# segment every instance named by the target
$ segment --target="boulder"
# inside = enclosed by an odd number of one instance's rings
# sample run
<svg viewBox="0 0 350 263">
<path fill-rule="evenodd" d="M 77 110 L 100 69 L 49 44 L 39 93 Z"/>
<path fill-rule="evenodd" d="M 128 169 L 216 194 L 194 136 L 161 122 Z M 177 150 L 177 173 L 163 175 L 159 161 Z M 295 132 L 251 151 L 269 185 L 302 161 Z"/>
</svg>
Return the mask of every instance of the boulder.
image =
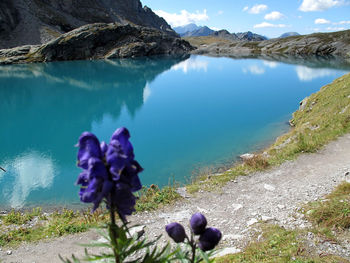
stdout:
<svg viewBox="0 0 350 263">
<path fill-rule="evenodd" d="M 180 55 L 188 53 L 194 49 L 188 42 L 155 29 L 128 24 L 112 23 L 97 23 L 93 24 L 88 24 L 62 35 L 46 44 L 39 46 L 24 46 L 11 49 L 0 50 L 0 64 L 56 61 L 77 60 L 115 58 L 121 58 L 136 57 L 158 55 Z"/>
</svg>

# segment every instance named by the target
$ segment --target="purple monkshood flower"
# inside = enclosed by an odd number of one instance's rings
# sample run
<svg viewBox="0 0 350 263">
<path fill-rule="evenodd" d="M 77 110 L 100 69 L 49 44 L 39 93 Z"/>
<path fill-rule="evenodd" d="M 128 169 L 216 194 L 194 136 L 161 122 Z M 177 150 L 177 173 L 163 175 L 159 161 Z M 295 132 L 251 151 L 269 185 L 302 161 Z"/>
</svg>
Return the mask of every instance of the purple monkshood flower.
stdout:
<svg viewBox="0 0 350 263">
<path fill-rule="evenodd" d="M 102 200 L 106 199 L 108 209 L 112 206 L 117 208 L 120 215 L 125 219 L 125 215 L 130 215 L 134 210 L 136 199 L 133 193 L 141 189 L 142 185 L 137 174 L 143 170 L 139 163 L 134 158 L 134 154 L 132 145 L 129 140 L 130 136 L 129 131 L 124 127 L 116 130 L 112 136 L 108 145 L 104 142 L 100 143 L 97 137 L 93 134 L 89 132 L 85 132 L 80 136 L 78 144 L 79 149 L 77 157 L 78 161 L 78 167 L 83 169 L 78 178 L 77 183 L 81 188 L 79 193 L 81 201 L 94 204 L 93 211 L 97 209 Z"/>
<path fill-rule="evenodd" d="M 206 251 L 214 249 L 217 244 L 218 244 L 220 240 L 222 235 L 220 231 L 220 230 L 211 227 L 206 229 L 205 230 L 200 236 L 199 239 L 199 245 L 198 245 L 201 250 Z"/>
<path fill-rule="evenodd" d="M 180 243 L 184 241 L 186 236 L 185 230 L 183 226 L 181 224 L 174 222 L 175 223 L 171 223 L 167 225 L 166 226 L 166 231 L 171 238 L 177 243 Z"/>
<path fill-rule="evenodd" d="M 194 214 L 193 214 L 190 220 L 190 225 L 192 230 L 195 235 L 199 235 L 203 233 L 205 230 L 207 223 L 207 221 L 204 215 L 200 213 L 196 213 Z"/>
</svg>

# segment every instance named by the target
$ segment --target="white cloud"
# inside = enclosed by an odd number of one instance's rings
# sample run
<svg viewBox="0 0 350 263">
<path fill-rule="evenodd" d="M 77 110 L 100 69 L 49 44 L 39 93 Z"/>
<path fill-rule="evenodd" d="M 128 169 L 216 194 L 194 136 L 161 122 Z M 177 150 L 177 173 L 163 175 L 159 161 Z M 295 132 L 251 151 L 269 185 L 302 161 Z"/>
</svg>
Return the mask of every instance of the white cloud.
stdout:
<svg viewBox="0 0 350 263">
<path fill-rule="evenodd" d="M 208 27 L 211 29 L 215 31 L 217 31 L 221 30 L 221 28 L 213 27 Z"/>
<path fill-rule="evenodd" d="M 175 70 L 182 70 L 185 74 L 190 70 L 195 70 L 199 71 L 202 70 L 207 73 L 208 61 L 200 59 L 197 58 L 199 57 L 194 56 L 190 57 L 190 58 L 175 65 L 170 69 Z"/>
<path fill-rule="evenodd" d="M 335 23 L 341 25 L 346 24 L 350 24 L 350 21 L 341 21 L 337 23 Z"/>
<path fill-rule="evenodd" d="M 283 18 L 284 16 L 283 14 L 277 11 L 274 11 L 270 13 L 265 15 L 264 18 L 267 20 L 277 20 Z"/>
<path fill-rule="evenodd" d="M 266 28 L 270 27 L 271 28 L 283 28 L 287 26 L 284 24 L 273 24 L 266 22 L 262 22 L 262 23 L 254 25 L 254 28 Z"/>
<path fill-rule="evenodd" d="M 201 12 L 197 10 L 195 13 L 191 13 L 186 10 L 181 10 L 180 14 L 174 13 L 169 13 L 162 10 L 156 10 L 155 13 L 159 16 L 163 17 L 172 27 L 183 26 L 192 23 L 197 23 L 202 21 L 206 21 L 210 18 L 207 14 L 207 10 L 205 9 Z"/>
<path fill-rule="evenodd" d="M 257 66 L 259 65 L 253 65 L 242 69 L 243 73 L 247 73 L 251 72 L 249 73 L 256 75 L 260 75 L 265 73 L 265 69 L 262 67 Z"/>
<path fill-rule="evenodd" d="M 299 79 L 301 81 L 305 82 L 310 81 L 317 78 L 323 78 L 321 77 L 331 76 L 335 74 L 335 71 L 332 71 L 328 69 L 315 69 L 303 66 L 297 66 L 296 68 L 296 72 Z"/>
<path fill-rule="evenodd" d="M 219 10 L 217 14 L 220 15 L 222 15 L 224 12 L 225 11 Z"/>
<path fill-rule="evenodd" d="M 248 11 L 248 13 L 253 14 L 258 14 L 264 11 L 268 8 L 268 6 L 263 4 L 257 4 L 253 6 L 253 7 L 249 9 L 248 5 L 247 7 L 246 5 L 243 9 L 243 11 Z"/>
<path fill-rule="evenodd" d="M 314 23 L 317 24 L 328 24 L 332 23 L 328 20 L 321 18 L 317 18 L 319 19 L 315 19 Z"/>
<path fill-rule="evenodd" d="M 317 11 L 323 11 L 333 7 L 342 5 L 345 2 L 342 0 L 303 0 L 303 1 L 300 7 L 299 6 L 299 10 L 304 12 Z"/>
<path fill-rule="evenodd" d="M 327 27 L 326 30 L 331 31 L 341 31 L 347 29 L 343 27 Z"/>
</svg>

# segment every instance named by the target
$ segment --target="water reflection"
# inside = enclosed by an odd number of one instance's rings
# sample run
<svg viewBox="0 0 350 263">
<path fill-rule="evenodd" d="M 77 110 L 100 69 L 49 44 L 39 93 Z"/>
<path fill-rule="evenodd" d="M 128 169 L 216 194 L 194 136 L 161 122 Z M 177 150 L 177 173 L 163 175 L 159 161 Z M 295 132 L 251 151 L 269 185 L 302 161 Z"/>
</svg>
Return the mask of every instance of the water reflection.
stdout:
<svg viewBox="0 0 350 263">
<path fill-rule="evenodd" d="M 270 68 L 275 68 L 280 64 L 278 62 L 272 61 L 268 61 L 264 60 L 263 63 L 264 65 Z"/>
<path fill-rule="evenodd" d="M 208 65 L 208 61 L 202 59 L 198 56 L 191 56 L 190 58 L 173 66 L 171 69 L 174 70 L 181 70 L 186 74 L 190 71 L 192 70 L 201 71 L 207 72 Z"/>
<path fill-rule="evenodd" d="M 317 78 L 321 78 L 323 77 L 335 75 L 337 73 L 333 70 L 329 69 L 315 69 L 304 66 L 296 66 L 295 70 L 300 81 L 310 81 Z"/>
<path fill-rule="evenodd" d="M 174 58 L 168 57 L 149 59 L 137 59 L 102 61 L 85 61 L 0 66 L 0 121 L 1 125 L 0 134 L 0 164 L 8 171 L 0 174 L 0 205 L 5 202 L 14 207 L 23 206 L 31 192 L 38 188 L 47 188 L 51 186 L 54 176 L 59 174 L 50 159 L 38 153 L 52 151 L 53 158 L 66 168 L 55 182 L 61 184 L 61 188 L 68 184 L 67 191 L 71 197 L 76 174 L 75 165 L 75 150 L 73 146 L 82 131 L 92 129 L 93 123 L 102 121 L 106 114 L 116 120 L 125 109 L 133 119 L 150 96 L 151 92 L 148 84 L 154 81 L 159 74 L 170 69 L 174 65 L 188 58 L 188 56 Z M 36 149 L 24 155 L 29 149 Z M 10 178 L 15 178 L 12 182 Z"/>
<path fill-rule="evenodd" d="M 7 176 L 15 177 L 12 184 L 8 182 L 5 191 L 5 195 L 9 201 L 10 206 L 13 208 L 19 208 L 23 207 L 27 198 L 30 194 L 33 191 L 41 189 L 47 189 L 52 186 L 55 175 L 58 171 L 53 162 L 52 159 L 42 154 L 35 152 L 30 152 L 28 153 L 21 154 L 13 160 L 5 162 L 6 164 Z"/>
<path fill-rule="evenodd" d="M 262 67 L 258 65 L 255 64 L 248 67 L 245 67 L 242 69 L 243 73 L 250 73 L 254 75 L 260 75 L 265 73 L 265 69 Z"/>
<path fill-rule="evenodd" d="M 137 158 L 145 169 L 141 176 L 142 183 L 165 185 L 173 178 L 184 182 L 196 165 L 204 166 L 223 161 L 266 144 L 288 128 L 285 123 L 298 106 L 298 102 L 345 72 L 335 71 L 336 75 L 326 75 L 321 79 L 314 78 L 307 83 L 299 80 L 295 67 L 300 67 L 304 71 L 303 79 L 332 68 L 324 65 L 317 59 L 297 66 L 280 63 L 266 58 L 262 60 L 236 60 L 228 58 L 214 58 L 197 56 L 178 58 L 133 59 L 102 61 L 83 61 L 7 66 L 0 67 L 0 149 L 0 165 L 9 171 L 0 174 L 0 206 L 21 206 L 45 201 L 54 203 L 78 201 L 77 187 L 73 185 L 80 170 L 75 167 L 76 150 L 73 146 L 82 131 L 93 131 L 100 139 L 108 141 L 111 134 L 118 127 L 126 125 L 131 131 Z"/>
</svg>

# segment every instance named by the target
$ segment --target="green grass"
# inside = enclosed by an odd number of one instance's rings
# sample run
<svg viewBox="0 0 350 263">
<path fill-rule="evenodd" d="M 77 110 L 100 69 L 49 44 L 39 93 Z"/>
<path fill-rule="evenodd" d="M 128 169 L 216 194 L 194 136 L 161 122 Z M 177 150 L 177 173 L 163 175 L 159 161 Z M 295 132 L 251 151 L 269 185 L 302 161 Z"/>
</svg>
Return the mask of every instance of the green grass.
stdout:
<svg viewBox="0 0 350 263">
<path fill-rule="evenodd" d="M 335 230 L 341 230 L 350 229 L 350 183 L 344 182 L 338 186 L 330 195 L 326 196 L 324 200 L 320 201 L 312 202 L 304 207 L 305 214 L 308 220 L 318 227 L 325 229 L 328 229 L 328 231 Z"/>
<path fill-rule="evenodd" d="M 136 204 L 136 211 L 139 212 L 144 211 L 155 210 L 162 206 L 170 204 L 181 198 L 181 197 L 176 191 L 176 187 L 170 185 L 165 187 L 161 189 L 159 189 L 159 187 L 155 185 L 152 185 L 148 188 L 144 187 L 140 192 L 139 195 L 139 199 Z"/>
<path fill-rule="evenodd" d="M 0 225 L 0 246 L 12 247 L 18 245 L 22 242 L 34 242 L 42 239 L 62 236 L 68 234 L 72 234 L 87 231 L 90 227 L 95 227 L 107 221 L 108 217 L 101 209 L 92 214 L 86 211 L 76 212 L 72 210 L 63 209 L 62 211 L 57 211 L 47 216 L 41 212 L 41 209 L 36 209 L 35 212 L 25 212 L 23 213 L 12 211 L 7 215 L 0 218 L 5 225 Z M 30 221 L 34 223 L 31 226 Z M 36 223 L 32 221 L 36 219 Z"/>
<path fill-rule="evenodd" d="M 350 101 L 350 74 L 346 74 L 327 85 L 322 87 L 320 91 L 311 95 L 308 99 L 304 110 L 299 110 L 294 113 L 291 122 L 294 126 L 289 132 L 278 138 L 275 143 L 265 150 L 266 154 L 257 154 L 256 160 L 235 164 L 232 168 L 225 172 L 220 176 L 199 175 L 187 186 L 187 190 L 191 193 L 201 190 L 214 190 L 225 185 L 228 181 L 233 180 L 238 176 L 268 169 L 271 167 L 279 165 L 288 160 L 293 160 L 302 153 L 311 153 L 315 152 L 331 141 L 334 140 L 340 136 L 350 132 Z"/>
<path fill-rule="evenodd" d="M 102 225 L 108 221 L 109 217 L 108 213 L 104 210 L 99 209 L 91 215 L 90 211 L 76 211 L 65 209 L 61 211 L 57 211 L 47 215 L 43 213 L 41 208 L 36 208 L 30 211 L 22 212 L 12 210 L 6 215 L 0 216 L 0 246 L 12 247 L 17 246 L 23 242 L 35 242 L 44 239 L 58 237 L 69 234 L 84 232 L 94 227 Z M 153 184 L 150 188 L 143 188 L 138 195 L 139 197 L 135 208 L 137 212 L 148 210 L 155 210 L 162 206 L 173 203 L 181 197 L 176 191 L 175 186 L 170 185 L 160 189 Z"/>
<path fill-rule="evenodd" d="M 250 243 L 243 252 L 224 256 L 215 260 L 216 263 L 228 263 L 235 262 L 254 263 L 258 262 L 275 263 L 293 262 L 302 263 L 338 263 L 340 262 L 349 263 L 350 261 L 337 256 L 331 255 L 320 256 L 310 247 L 305 243 L 303 237 L 305 234 L 305 230 L 287 230 L 282 227 L 275 225 L 267 224 L 261 226 L 263 233 L 260 241 L 255 241 Z"/>
<path fill-rule="evenodd" d="M 231 43 L 232 41 L 225 39 L 215 37 L 207 36 L 201 36 L 199 37 L 184 37 L 183 39 L 189 42 L 192 46 L 197 47 L 201 46 L 202 45 L 209 45 L 215 43 Z"/>
</svg>

